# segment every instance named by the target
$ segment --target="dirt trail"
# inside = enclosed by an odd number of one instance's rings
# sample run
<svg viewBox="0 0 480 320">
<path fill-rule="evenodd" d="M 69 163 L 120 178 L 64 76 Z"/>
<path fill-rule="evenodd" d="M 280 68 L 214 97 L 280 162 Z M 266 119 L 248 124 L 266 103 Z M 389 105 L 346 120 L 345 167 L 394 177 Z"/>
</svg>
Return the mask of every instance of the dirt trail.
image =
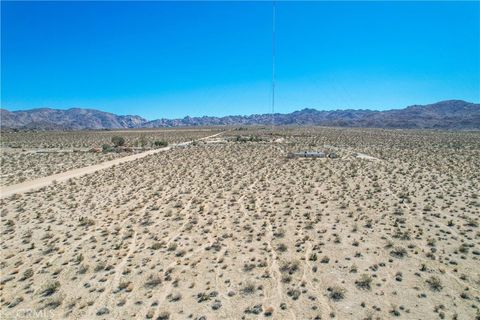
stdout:
<svg viewBox="0 0 480 320">
<path fill-rule="evenodd" d="M 161 152 L 167 151 L 176 147 L 190 145 L 194 141 L 188 141 L 182 143 L 176 144 L 163 148 L 161 148 L 127 156 L 98 164 L 76 169 L 71 170 L 53 175 L 32 180 L 9 186 L 1 187 L 0 192 L 0 198 L 5 198 L 16 194 L 23 193 L 47 186 L 55 181 L 60 182 L 73 178 L 88 174 L 117 165 L 142 158 L 151 155 Z M 214 137 L 224 133 L 225 131 L 199 139 L 197 140 L 203 140 Z"/>
<path fill-rule="evenodd" d="M 356 153 L 356 156 L 354 157 L 362 159 L 378 161 L 382 161 L 383 160 L 378 158 L 362 153 Z"/>
</svg>

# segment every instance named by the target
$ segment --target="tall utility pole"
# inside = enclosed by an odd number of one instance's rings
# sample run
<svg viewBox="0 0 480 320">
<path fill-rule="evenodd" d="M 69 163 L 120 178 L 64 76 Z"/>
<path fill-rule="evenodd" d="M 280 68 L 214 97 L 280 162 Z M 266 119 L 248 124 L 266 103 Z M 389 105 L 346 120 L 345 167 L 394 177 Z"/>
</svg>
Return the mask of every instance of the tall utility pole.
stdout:
<svg viewBox="0 0 480 320">
<path fill-rule="evenodd" d="M 273 1 L 272 6 L 272 102 L 271 100 L 272 104 L 271 106 L 272 110 L 271 120 L 272 130 L 273 132 L 275 121 L 274 122 L 275 105 L 275 23 L 276 9 L 276 5 L 275 1 Z"/>
</svg>

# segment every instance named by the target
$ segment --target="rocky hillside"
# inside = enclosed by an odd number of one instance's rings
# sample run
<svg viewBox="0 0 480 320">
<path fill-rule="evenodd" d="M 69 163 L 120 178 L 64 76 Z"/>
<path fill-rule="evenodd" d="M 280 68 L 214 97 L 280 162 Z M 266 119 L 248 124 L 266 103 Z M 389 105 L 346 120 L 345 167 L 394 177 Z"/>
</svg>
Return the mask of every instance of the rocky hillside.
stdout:
<svg viewBox="0 0 480 320">
<path fill-rule="evenodd" d="M 382 111 L 360 110 L 347 110 L 321 111 L 313 109 L 305 109 L 287 114 L 274 114 L 275 125 L 313 125 L 351 127 L 401 128 L 432 129 L 480 129 L 480 104 L 471 103 L 460 100 L 450 100 L 428 105 L 414 105 L 401 109 Z M 2 128 L 49 130 L 112 129 L 127 128 L 146 128 L 192 126 L 231 125 L 264 125 L 271 124 L 272 114 L 266 114 L 243 116 L 209 117 L 187 117 L 180 119 L 162 119 L 150 121 L 138 116 L 120 116 L 96 110 L 75 108 L 66 110 L 46 109 L 38 109 L 10 112 L 1 108 L 1 122 Z"/>
<path fill-rule="evenodd" d="M 147 121 L 143 118 L 138 116 L 120 116 L 110 113 L 89 109 L 74 108 L 66 110 L 53 109 L 46 108 L 10 112 L 1 108 L 1 126 L 7 128 L 30 129 L 47 130 L 49 129 L 54 130 L 61 129 L 70 130 L 93 129 L 108 129 L 135 128 L 139 127 Z"/>
</svg>

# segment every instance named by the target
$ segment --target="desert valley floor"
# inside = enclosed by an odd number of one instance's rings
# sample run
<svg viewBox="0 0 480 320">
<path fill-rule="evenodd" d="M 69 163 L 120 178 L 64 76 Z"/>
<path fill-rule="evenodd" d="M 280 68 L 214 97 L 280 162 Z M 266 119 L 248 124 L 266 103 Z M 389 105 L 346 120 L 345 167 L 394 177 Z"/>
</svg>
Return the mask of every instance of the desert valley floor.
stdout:
<svg viewBox="0 0 480 320">
<path fill-rule="evenodd" d="M 197 139 L 193 144 L 178 147 L 39 189 L 1 198 L 1 251 L 0 318 L 5 319 L 455 319 L 480 319 L 480 132 L 472 132 L 280 127 L 275 129 L 256 127 L 105 132 L 11 133 L 2 134 L 2 187 L 125 156 L 121 153 L 68 152 L 36 153 L 34 149 L 96 148 L 109 141 L 114 134 L 126 137 L 127 144 L 148 143 L 160 138 L 172 144 Z M 286 153 L 305 150 L 336 152 L 338 159 L 288 159 Z M 217 137 L 198 140 L 221 132 Z"/>
</svg>

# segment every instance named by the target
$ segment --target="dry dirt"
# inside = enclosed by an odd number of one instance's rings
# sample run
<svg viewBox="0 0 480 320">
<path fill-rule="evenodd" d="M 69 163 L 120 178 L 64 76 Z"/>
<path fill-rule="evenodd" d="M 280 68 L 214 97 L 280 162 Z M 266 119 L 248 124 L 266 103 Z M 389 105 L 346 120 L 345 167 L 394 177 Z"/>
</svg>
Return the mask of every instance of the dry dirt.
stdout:
<svg viewBox="0 0 480 320">
<path fill-rule="evenodd" d="M 215 143 L 199 143 L 154 154 L 24 194 L 16 195 L 1 200 L 2 257 L 1 262 L 0 306 L 2 319 L 17 319 L 25 313 L 62 319 L 310 319 L 478 319 L 480 303 L 480 202 L 479 198 L 480 132 L 450 132 L 313 128 L 276 128 L 274 135 L 266 128 L 237 129 L 215 138 Z M 286 159 L 287 151 L 325 150 L 339 154 L 338 159 Z"/>
<path fill-rule="evenodd" d="M 124 152 L 92 153 L 87 151 L 93 148 L 101 148 L 103 144 L 112 144 L 111 139 L 115 136 L 124 136 L 127 146 L 135 148 L 134 153 L 140 152 L 145 148 L 158 148 L 154 145 L 154 141 L 164 141 L 170 144 L 175 144 L 191 140 L 197 140 L 222 131 L 223 129 L 208 128 L 192 129 L 167 129 L 100 131 L 39 132 L 2 132 L 0 142 L 0 186 L 10 186 L 40 178 L 62 173 L 66 171 L 98 164 L 131 155 L 131 152 Z"/>
<path fill-rule="evenodd" d="M 52 183 L 56 183 L 61 182 L 87 174 L 88 174 L 127 162 L 136 160 L 151 155 L 153 155 L 159 152 L 165 152 L 170 150 L 173 148 L 184 147 L 194 142 L 192 140 L 180 143 L 170 145 L 162 148 L 158 148 L 128 155 L 123 154 L 124 156 L 113 160 L 101 162 L 99 164 L 87 166 L 71 170 L 65 171 L 55 174 L 35 179 L 4 187 L 1 189 L 0 196 L 2 198 L 11 196 L 11 195 L 23 193 L 47 186 Z M 221 132 L 213 135 L 195 140 L 196 142 L 200 142 L 206 139 L 213 138 L 223 133 Z"/>
</svg>

